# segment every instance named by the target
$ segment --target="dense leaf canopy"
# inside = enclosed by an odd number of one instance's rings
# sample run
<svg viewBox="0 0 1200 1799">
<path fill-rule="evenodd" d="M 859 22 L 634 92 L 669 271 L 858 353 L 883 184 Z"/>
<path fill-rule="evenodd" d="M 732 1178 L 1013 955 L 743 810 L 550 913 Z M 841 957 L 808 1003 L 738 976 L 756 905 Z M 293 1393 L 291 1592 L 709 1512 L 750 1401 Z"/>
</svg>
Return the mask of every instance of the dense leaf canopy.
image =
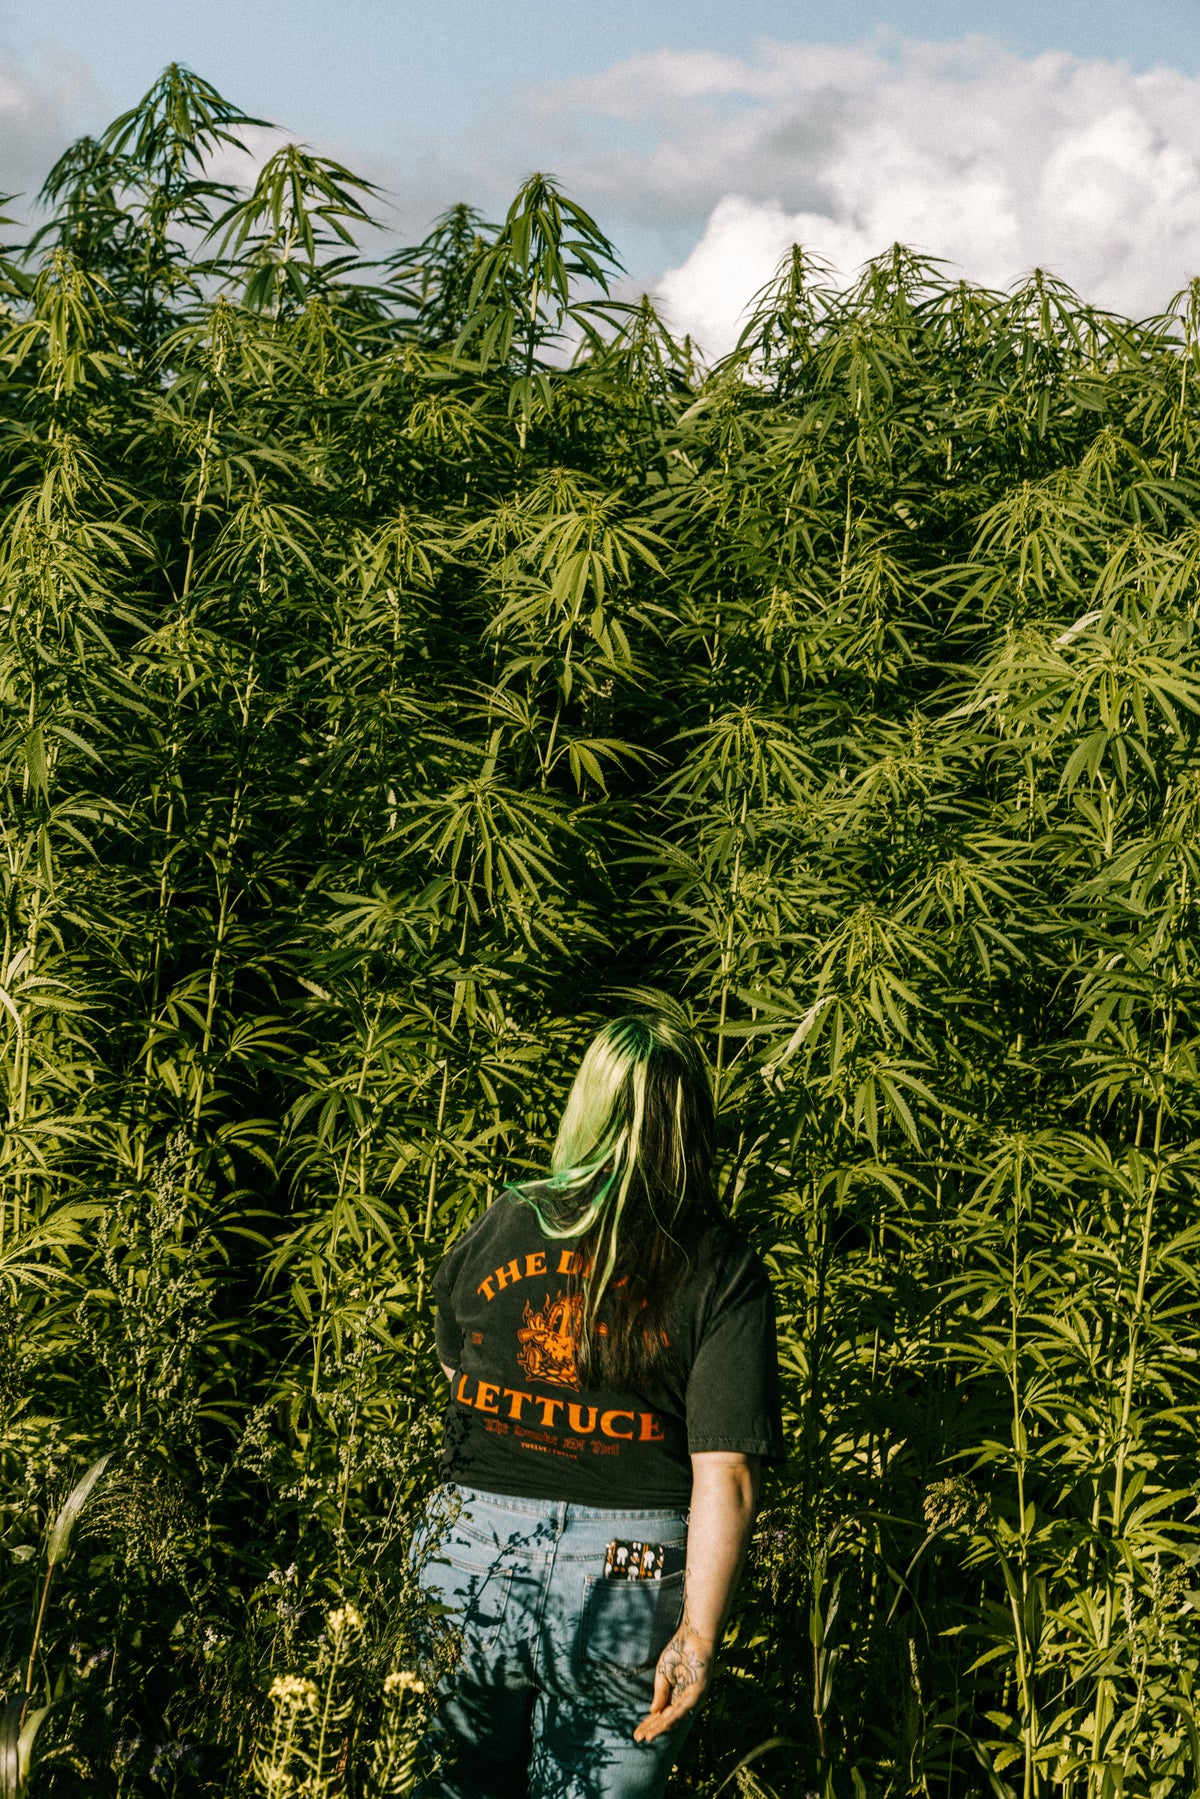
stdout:
<svg viewBox="0 0 1200 1799">
<path fill-rule="evenodd" d="M 46 183 L 47 223 L 3 264 L 0 419 L 0 1217 L 6 1665 L 42 1706 L 34 1795 L 406 1792 L 404 1546 L 414 1503 L 436 1477 L 438 1391 L 428 1281 L 445 1246 L 508 1180 L 541 1168 L 582 1045 L 637 987 L 687 1007 L 716 1070 L 725 1198 L 776 1280 L 791 1461 L 774 1479 L 717 1690 L 677 1777 L 679 1790 L 748 1793 L 1187 1795 L 1200 1779 L 1194 1574 L 1200 1345 L 1197 1100 L 1200 284 L 1141 325 L 1095 311 L 1041 271 L 1012 294 L 981 291 L 896 247 L 842 292 L 796 248 L 728 358 L 710 367 L 643 302 L 615 302 L 613 247 L 546 174 L 531 177 L 499 225 L 456 207 L 418 247 L 369 258 L 370 183 L 295 143 L 274 153 L 247 194 L 212 179 L 213 153 L 255 122 L 178 67 L 100 139 L 72 145 Z M 48 1531 L 87 1465 L 113 1451 L 79 1515 L 32 1652 Z"/>
</svg>

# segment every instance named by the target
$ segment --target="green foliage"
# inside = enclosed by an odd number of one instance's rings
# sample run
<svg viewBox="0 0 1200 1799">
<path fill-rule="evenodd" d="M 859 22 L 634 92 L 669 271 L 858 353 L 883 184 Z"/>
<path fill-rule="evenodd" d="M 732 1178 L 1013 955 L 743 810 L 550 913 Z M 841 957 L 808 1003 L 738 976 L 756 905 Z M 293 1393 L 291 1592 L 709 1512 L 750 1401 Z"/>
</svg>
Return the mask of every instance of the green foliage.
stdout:
<svg viewBox="0 0 1200 1799">
<path fill-rule="evenodd" d="M 957 284 L 897 247 L 841 293 L 796 250 L 728 359 L 709 370 L 653 313 L 605 298 L 616 258 L 592 219 L 535 175 L 498 228 L 458 207 L 415 249 L 365 262 L 370 184 L 292 144 L 270 156 L 248 196 L 210 179 L 212 153 L 254 122 L 176 67 L 98 141 L 73 145 L 47 182 L 48 222 L 3 274 L 0 613 L 0 1301 L 6 1699 L 0 1777 L 38 1796 L 407 1791 L 421 1700 L 405 1562 L 408 1522 L 435 1475 L 439 1405 L 429 1280 L 446 1245 L 509 1179 L 542 1171 L 580 1049 L 631 986 L 674 995 L 704 1037 L 717 1073 L 725 1199 L 773 1267 L 792 1459 L 774 1479 L 719 1685 L 677 1777 L 680 1792 L 1170 1799 L 1200 1781 L 1196 1438 L 1200 1369 L 1197 615 L 1200 287 L 1140 326 L 1095 311 L 1041 272 L 1010 295 Z M 64 1516 L 74 1529 L 51 1588 L 43 1547 Z M 24 1714 L 39 1720 L 31 1773 L 18 1753 Z M 77 1519 L 68 1496 L 109 1456 Z"/>
</svg>

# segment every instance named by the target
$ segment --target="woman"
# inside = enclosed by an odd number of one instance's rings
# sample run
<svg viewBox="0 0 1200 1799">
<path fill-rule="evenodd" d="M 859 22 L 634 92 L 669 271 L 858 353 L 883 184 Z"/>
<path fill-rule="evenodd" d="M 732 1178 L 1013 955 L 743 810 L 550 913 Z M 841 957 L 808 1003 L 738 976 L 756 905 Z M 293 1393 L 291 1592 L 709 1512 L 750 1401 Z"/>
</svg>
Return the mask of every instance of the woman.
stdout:
<svg viewBox="0 0 1200 1799">
<path fill-rule="evenodd" d="M 436 1791 L 456 1799 L 584 1799 L 659 1795 L 707 1685 L 753 1522 L 761 1461 L 781 1457 L 772 1300 L 762 1266 L 718 1211 L 714 1181 L 715 1119 L 707 1072 L 696 1044 L 678 1022 L 659 1014 L 619 1018 L 602 1029 L 587 1051 L 567 1101 L 547 1180 L 508 1190 L 450 1251 L 435 1278 L 438 1352 L 450 1384 L 440 1495 L 421 1581 L 461 1634 L 461 1652 L 440 1693 Z"/>
</svg>

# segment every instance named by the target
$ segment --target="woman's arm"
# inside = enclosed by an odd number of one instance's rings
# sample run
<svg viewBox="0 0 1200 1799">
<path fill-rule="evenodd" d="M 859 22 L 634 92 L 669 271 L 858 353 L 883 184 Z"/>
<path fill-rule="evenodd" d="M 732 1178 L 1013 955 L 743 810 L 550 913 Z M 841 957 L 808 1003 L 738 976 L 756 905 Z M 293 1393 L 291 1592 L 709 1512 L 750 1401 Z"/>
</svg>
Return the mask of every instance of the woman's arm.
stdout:
<svg viewBox="0 0 1200 1799">
<path fill-rule="evenodd" d="M 706 1452 L 692 1455 L 693 1483 L 688 1536 L 684 1610 L 680 1626 L 658 1660 L 651 1711 L 634 1732 L 635 1740 L 647 1743 L 672 1727 L 699 1702 L 707 1686 L 749 1540 L 758 1497 L 761 1467 L 759 1458 L 728 1452 Z"/>
</svg>

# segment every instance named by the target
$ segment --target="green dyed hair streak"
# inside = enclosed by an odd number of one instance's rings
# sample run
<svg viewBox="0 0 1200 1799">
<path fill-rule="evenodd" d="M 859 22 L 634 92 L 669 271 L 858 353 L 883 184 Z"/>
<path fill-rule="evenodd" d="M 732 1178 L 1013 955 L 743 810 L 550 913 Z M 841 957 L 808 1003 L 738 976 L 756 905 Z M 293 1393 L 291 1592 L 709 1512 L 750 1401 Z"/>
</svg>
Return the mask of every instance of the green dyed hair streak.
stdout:
<svg viewBox="0 0 1200 1799">
<path fill-rule="evenodd" d="M 579 1238 L 600 1227 L 596 1269 L 586 1283 L 587 1299 L 585 1329 L 592 1324 L 615 1271 L 622 1241 L 622 1226 L 633 1186 L 643 1162 L 648 1080 L 653 1059 L 664 1052 L 676 1066 L 673 1101 L 672 1191 L 657 1195 L 670 1207 L 670 1218 L 659 1218 L 660 1226 L 667 1228 L 685 1201 L 687 1158 L 683 1138 L 686 1077 L 707 1084 L 707 1072 L 700 1052 L 684 1021 L 659 1011 L 621 1017 L 606 1023 L 589 1045 L 569 1094 L 552 1155 L 550 1180 L 538 1189 L 525 1191 L 546 1236 L 559 1239 Z"/>
</svg>

